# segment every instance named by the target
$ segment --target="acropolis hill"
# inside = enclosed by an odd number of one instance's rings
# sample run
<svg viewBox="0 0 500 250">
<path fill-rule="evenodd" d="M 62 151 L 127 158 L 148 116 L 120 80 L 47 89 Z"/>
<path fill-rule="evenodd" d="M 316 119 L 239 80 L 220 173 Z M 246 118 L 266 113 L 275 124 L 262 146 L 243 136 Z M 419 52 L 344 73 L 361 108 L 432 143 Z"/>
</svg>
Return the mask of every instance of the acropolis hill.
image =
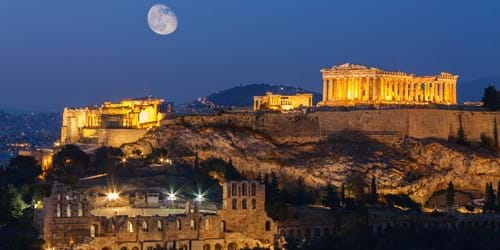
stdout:
<svg viewBox="0 0 500 250">
<path fill-rule="evenodd" d="M 150 128 L 140 140 L 133 142 L 120 140 L 126 137 L 126 130 L 121 130 L 120 135 L 98 141 L 110 146 L 120 146 L 128 158 L 133 158 L 147 155 L 161 148 L 174 160 L 197 154 L 201 160 L 217 158 L 232 162 L 240 172 L 251 175 L 273 172 L 283 176 L 292 184 L 298 177 L 303 177 L 308 185 L 322 185 L 332 182 L 338 186 L 352 173 L 361 173 L 367 177 L 376 176 L 380 183 L 380 191 L 386 193 L 407 193 L 420 202 L 425 202 L 435 190 L 444 188 L 449 181 L 453 181 L 457 189 L 482 192 L 486 182 L 495 182 L 500 176 L 500 160 L 498 152 L 485 150 L 477 147 L 484 138 L 492 140 L 498 148 L 500 125 L 500 113 L 482 111 L 454 105 L 456 101 L 456 75 L 445 73 L 436 76 L 420 77 L 404 73 L 390 73 L 373 68 L 347 64 L 322 71 L 325 80 L 322 107 L 304 112 L 283 113 L 262 111 L 241 113 L 221 113 L 214 115 L 188 115 L 162 120 L 159 126 Z M 461 146 L 456 141 L 465 141 L 473 146 Z M 339 74 L 343 72 L 343 77 L 331 76 L 332 70 Z M 281 96 L 289 107 L 291 99 Z M 375 75 L 357 77 L 363 72 Z"/>
</svg>

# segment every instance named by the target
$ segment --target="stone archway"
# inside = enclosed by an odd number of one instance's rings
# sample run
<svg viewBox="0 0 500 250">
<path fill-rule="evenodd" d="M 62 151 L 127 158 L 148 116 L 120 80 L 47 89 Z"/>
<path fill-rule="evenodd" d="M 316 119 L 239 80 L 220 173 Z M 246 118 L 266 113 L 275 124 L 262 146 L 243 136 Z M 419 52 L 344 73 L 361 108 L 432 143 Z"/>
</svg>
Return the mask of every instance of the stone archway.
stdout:
<svg viewBox="0 0 500 250">
<path fill-rule="evenodd" d="M 210 244 L 206 244 L 203 246 L 203 250 L 211 250 L 211 248 Z"/>
<path fill-rule="evenodd" d="M 233 242 L 228 245 L 228 250 L 238 250 L 238 245 L 235 243 Z"/>
</svg>

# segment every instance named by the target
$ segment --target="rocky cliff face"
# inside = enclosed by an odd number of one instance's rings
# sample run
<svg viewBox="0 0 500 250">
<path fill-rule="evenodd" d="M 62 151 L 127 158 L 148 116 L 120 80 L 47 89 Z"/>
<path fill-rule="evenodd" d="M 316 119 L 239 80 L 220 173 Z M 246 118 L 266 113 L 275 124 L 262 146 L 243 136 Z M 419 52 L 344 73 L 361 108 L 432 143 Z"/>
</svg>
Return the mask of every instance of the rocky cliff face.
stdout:
<svg viewBox="0 0 500 250">
<path fill-rule="evenodd" d="M 183 156 L 197 152 L 201 161 L 215 157 L 231 162 L 242 173 L 259 173 L 274 172 L 292 182 L 302 176 L 308 185 L 317 186 L 332 183 L 338 186 L 352 173 L 361 173 L 368 180 L 373 176 L 377 177 L 379 191 L 385 193 L 407 193 L 418 202 L 425 202 L 435 190 L 445 188 L 448 181 L 453 181 L 457 189 L 483 191 L 487 182 L 497 182 L 500 178 L 500 159 L 497 153 L 479 151 L 445 141 L 426 139 L 415 139 L 409 138 L 395 142 L 378 142 L 354 133 L 332 139 L 312 140 L 306 137 L 297 137 L 287 140 L 273 138 L 273 135 L 262 133 L 253 129 L 232 126 L 202 125 L 184 125 L 180 123 L 173 123 L 151 131 L 142 139 L 134 143 L 122 146 L 122 150 L 131 158 L 139 151 L 147 155 L 155 149 L 163 148 L 171 155 Z"/>
</svg>

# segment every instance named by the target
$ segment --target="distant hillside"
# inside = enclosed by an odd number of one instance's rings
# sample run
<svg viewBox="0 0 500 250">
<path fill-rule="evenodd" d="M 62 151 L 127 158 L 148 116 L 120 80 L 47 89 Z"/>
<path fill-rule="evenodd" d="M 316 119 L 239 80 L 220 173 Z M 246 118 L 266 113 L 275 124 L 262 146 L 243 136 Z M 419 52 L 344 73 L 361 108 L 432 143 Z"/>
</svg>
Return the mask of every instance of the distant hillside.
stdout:
<svg viewBox="0 0 500 250">
<path fill-rule="evenodd" d="M 480 101 L 482 98 L 484 92 L 484 88 L 489 87 L 487 86 L 492 85 L 499 89 L 500 89 L 500 76 L 493 76 L 489 77 L 480 78 L 475 80 L 464 82 L 459 82 L 457 86 L 457 94 L 459 102 L 470 101 Z"/>
<path fill-rule="evenodd" d="M 259 84 L 252 84 L 250 85 L 245 85 L 232 88 L 228 89 L 208 95 L 206 99 L 212 103 L 218 106 L 233 107 L 241 107 L 252 106 L 253 100 L 253 96 L 261 95 L 265 95 L 266 92 L 271 92 L 277 94 L 289 95 L 293 95 L 299 93 L 313 93 L 313 102 L 316 103 L 321 100 L 321 94 L 312 92 L 299 87 L 294 87 L 281 85 Z"/>
</svg>

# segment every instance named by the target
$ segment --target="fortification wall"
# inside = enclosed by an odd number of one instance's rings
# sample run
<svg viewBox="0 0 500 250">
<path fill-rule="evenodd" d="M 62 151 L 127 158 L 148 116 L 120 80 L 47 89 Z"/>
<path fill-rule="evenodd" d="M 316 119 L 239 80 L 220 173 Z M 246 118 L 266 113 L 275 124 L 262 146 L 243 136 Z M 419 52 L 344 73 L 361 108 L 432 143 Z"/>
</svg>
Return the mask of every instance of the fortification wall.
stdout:
<svg viewBox="0 0 500 250">
<path fill-rule="evenodd" d="M 400 110 L 375 110 L 340 112 L 318 112 L 315 114 L 319 118 L 321 134 L 325 136 L 345 131 L 358 131 L 378 135 L 396 135 L 413 137 L 418 138 L 431 138 L 446 139 L 458 136 L 458 132 L 462 127 L 466 139 L 472 141 L 479 141 L 483 133 L 492 138 L 496 136 L 498 141 L 498 134 L 495 136 L 495 125 L 500 132 L 500 113 L 496 112 L 463 111 L 451 110 L 425 109 L 402 109 Z"/>
<path fill-rule="evenodd" d="M 116 147 L 120 147 L 122 144 L 135 142 L 145 135 L 148 130 L 146 129 L 98 129 L 97 132 L 98 144 L 101 145 Z"/>
<path fill-rule="evenodd" d="M 390 139 L 407 137 L 448 139 L 450 137 L 458 137 L 458 131 L 462 128 L 466 139 L 472 141 L 479 141 L 483 133 L 492 138 L 497 137 L 500 132 L 500 112 L 492 112 L 466 111 L 435 109 L 394 109 L 390 110 L 364 110 L 342 111 L 326 111 L 304 114 L 255 113 L 226 114 L 210 116 L 187 116 L 177 118 L 176 122 L 193 125 L 227 125 L 252 128 L 279 139 L 287 138 L 296 139 L 318 139 L 328 136 L 342 135 L 347 131 L 357 131 L 370 137 L 381 139 Z M 494 133 L 496 124 L 498 134 Z"/>
</svg>

